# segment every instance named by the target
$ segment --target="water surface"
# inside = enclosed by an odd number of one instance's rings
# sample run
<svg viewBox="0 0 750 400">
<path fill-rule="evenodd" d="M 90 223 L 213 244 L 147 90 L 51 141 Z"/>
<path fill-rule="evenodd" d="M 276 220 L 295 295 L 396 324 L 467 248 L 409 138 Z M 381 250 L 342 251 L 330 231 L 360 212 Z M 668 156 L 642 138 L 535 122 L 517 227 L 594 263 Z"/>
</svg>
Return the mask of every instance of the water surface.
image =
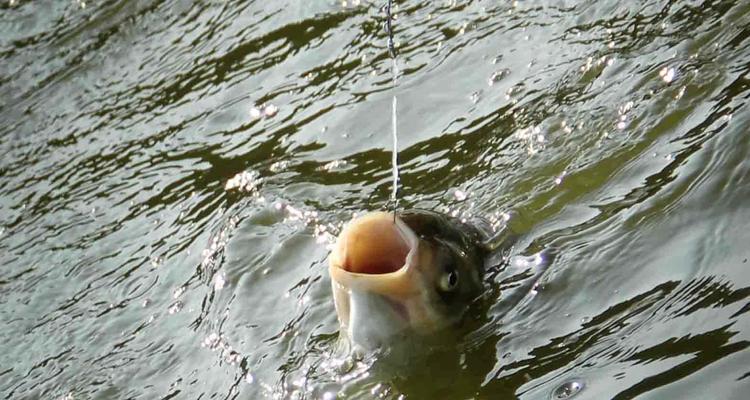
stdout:
<svg viewBox="0 0 750 400">
<path fill-rule="evenodd" d="M 222 398 L 551 399 L 574 394 L 576 399 L 745 398 L 750 384 L 750 232 L 750 155 L 748 98 L 750 94 L 750 4 L 742 1 L 397 1 L 394 28 L 401 76 L 393 89 L 380 1 L 53 1 L 3 0 L 0 9 L 0 393 L 6 399 Z M 338 330 L 326 270 L 327 243 L 353 214 L 385 206 L 391 191 L 391 95 L 397 95 L 402 206 L 432 209 L 507 224 L 521 237 L 507 260 L 487 276 L 489 310 L 461 339 L 454 354 L 437 356 L 410 376 L 380 372 L 365 363 L 339 367 L 333 354 Z M 507 292 L 544 265 L 539 281 L 511 310 L 503 306 Z"/>
</svg>

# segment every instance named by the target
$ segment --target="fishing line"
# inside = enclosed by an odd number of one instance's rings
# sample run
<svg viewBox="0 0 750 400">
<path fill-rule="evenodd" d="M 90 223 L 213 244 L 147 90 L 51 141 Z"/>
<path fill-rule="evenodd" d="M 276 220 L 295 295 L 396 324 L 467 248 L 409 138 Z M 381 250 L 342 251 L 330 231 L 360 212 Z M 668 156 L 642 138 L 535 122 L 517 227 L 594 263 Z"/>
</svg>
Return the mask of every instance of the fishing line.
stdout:
<svg viewBox="0 0 750 400">
<path fill-rule="evenodd" d="M 399 179 L 398 160 L 398 147 L 397 124 L 397 98 L 395 92 L 397 81 L 398 69 L 394 44 L 393 38 L 392 21 L 392 0 L 388 0 L 385 8 L 386 16 L 385 28 L 387 35 L 387 45 L 389 54 L 392 61 L 392 124 L 392 137 L 393 141 L 392 158 L 392 190 L 389 202 L 393 208 L 394 224 L 398 208 L 398 183 Z"/>
</svg>

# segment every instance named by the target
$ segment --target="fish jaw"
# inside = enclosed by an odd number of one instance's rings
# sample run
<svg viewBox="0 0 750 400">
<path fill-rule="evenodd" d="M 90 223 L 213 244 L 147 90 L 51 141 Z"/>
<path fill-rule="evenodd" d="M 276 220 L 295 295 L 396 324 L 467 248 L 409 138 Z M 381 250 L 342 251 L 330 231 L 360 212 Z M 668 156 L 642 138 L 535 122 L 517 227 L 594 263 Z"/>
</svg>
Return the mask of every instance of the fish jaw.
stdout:
<svg viewBox="0 0 750 400">
<path fill-rule="evenodd" d="M 386 344 L 389 337 L 410 331 L 419 332 L 429 332 L 441 325 L 430 298 L 429 272 L 420 266 L 431 263 L 429 249 L 403 221 L 389 213 L 378 212 L 368 214 L 349 223 L 341 233 L 329 259 L 329 270 L 336 309 L 343 333 L 356 343 L 368 347 L 378 347 Z"/>
</svg>

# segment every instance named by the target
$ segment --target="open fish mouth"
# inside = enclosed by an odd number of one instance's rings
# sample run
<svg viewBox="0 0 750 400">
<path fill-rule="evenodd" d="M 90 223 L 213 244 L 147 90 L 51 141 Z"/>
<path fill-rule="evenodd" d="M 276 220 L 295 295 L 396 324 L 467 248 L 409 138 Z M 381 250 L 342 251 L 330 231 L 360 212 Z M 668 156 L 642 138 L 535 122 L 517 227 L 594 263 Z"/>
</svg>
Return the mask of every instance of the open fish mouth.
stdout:
<svg viewBox="0 0 750 400">
<path fill-rule="evenodd" d="M 360 338 L 365 337 L 367 341 L 383 338 L 387 335 L 404 329 L 410 326 L 420 307 L 415 307 L 415 301 L 420 298 L 420 282 L 417 271 L 419 238 L 416 234 L 404 221 L 390 213 L 374 212 L 349 222 L 339 236 L 329 260 L 329 271 L 331 275 L 336 308 L 342 328 L 351 336 Z"/>
<path fill-rule="evenodd" d="M 384 212 L 375 212 L 354 220 L 347 225 L 341 233 L 331 256 L 331 267 L 336 270 L 359 275 L 381 275 L 393 273 L 407 267 L 413 259 L 418 239 L 415 233 L 399 218 Z"/>
<path fill-rule="evenodd" d="M 413 282 L 407 277 L 417 262 L 418 237 L 406 223 L 391 213 L 375 212 L 356 219 L 347 224 L 340 235 L 330 256 L 329 269 L 333 282 L 351 290 L 362 290 L 376 293 L 397 299 L 414 292 Z"/>
</svg>

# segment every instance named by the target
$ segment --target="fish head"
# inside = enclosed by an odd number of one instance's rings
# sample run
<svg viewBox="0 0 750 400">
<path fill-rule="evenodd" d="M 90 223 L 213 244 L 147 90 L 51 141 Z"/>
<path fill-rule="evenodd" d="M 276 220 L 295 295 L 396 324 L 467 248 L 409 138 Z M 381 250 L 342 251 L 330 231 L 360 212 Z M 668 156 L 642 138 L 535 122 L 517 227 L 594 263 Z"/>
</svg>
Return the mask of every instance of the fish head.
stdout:
<svg viewBox="0 0 750 400">
<path fill-rule="evenodd" d="M 483 255 L 478 235 L 470 227 L 437 213 L 419 211 L 401 213 L 373 212 L 350 221 L 341 232 L 329 257 L 329 267 L 336 310 L 343 334 L 354 343 L 364 347 L 381 347 L 400 334 L 428 334 L 457 323 L 482 290 Z"/>
</svg>

